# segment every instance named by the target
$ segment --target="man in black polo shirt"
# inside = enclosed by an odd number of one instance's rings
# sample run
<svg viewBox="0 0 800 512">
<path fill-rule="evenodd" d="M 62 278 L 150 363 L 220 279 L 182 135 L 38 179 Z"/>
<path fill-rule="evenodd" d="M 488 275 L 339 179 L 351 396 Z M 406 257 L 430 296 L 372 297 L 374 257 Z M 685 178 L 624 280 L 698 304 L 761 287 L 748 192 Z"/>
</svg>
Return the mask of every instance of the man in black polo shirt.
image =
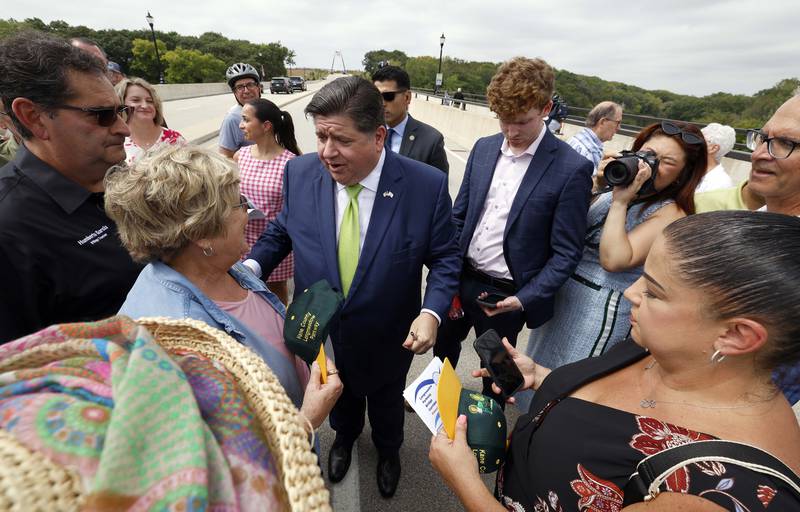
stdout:
<svg viewBox="0 0 800 512">
<path fill-rule="evenodd" d="M 118 240 L 116 226 L 105 214 L 103 206 L 103 179 L 107 169 L 125 159 L 123 143 L 129 131 L 123 118 L 124 112 L 99 60 L 61 39 L 34 32 L 28 32 L 0 41 L 0 97 L 23 140 L 14 160 L 0 169 L 0 344 L 27 334 L 51 324 L 99 319 L 116 313 L 141 269 L 129 256 Z"/>
</svg>

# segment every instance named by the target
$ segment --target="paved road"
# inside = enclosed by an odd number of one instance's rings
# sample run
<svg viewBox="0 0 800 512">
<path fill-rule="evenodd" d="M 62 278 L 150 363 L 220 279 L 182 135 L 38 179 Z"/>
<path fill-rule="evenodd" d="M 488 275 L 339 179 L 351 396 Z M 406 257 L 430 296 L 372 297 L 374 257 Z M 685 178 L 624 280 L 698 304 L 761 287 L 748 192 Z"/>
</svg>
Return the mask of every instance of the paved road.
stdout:
<svg viewBox="0 0 800 512">
<path fill-rule="evenodd" d="M 332 504 L 336 512 L 363 511 L 448 511 L 461 509 L 457 500 L 432 469 L 427 457 L 431 435 L 422 422 L 413 414 L 407 414 L 405 424 L 405 442 L 401 450 L 402 472 L 396 496 L 389 500 L 383 499 L 378 492 L 375 477 L 377 454 L 371 442 L 369 420 L 354 450 L 353 464 L 345 480 L 335 485 L 328 482 L 332 495 Z M 199 132 L 192 123 L 206 127 L 216 123 L 216 128 L 232 102 L 232 94 L 227 96 L 169 102 L 166 109 L 170 124 L 185 134 Z M 305 153 L 317 150 L 312 120 L 306 120 L 302 112 L 311 97 L 309 93 L 301 98 L 283 95 L 266 95 L 280 105 L 292 101 L 284 108 L 293 116 L 299 148 Z M 450 167 L 450 197 L 455 197 L 462 180 L 469 149 L 458 146 L 444 134 Z M 464 343 L 462 355 L 457 372 L 465 387 L 478 390 L 481 384 L 469 375 L 470 370 L 478 367 L 478 360 L 471 346 L 475 338 L 472 334 Z M 321 459 L 326 474 L 328 451 L 335 435 L 326 423 L 318 430 L 322 448 Z M 409 384 L 422 370 L 432 358 L 430 353 L 414 358 L 408 380 Z M 506 413 L 512 426 L 519 413 L 512 407 Z M 527 328 L 520 334 L 520 346 L 526 344 L 528 333 Z M 485 482 L 490 489 L 494 486 L 494 474 L 486 476 Z M 202 117 L 204 109 L 215 118 L 213 122 Z M 216 147 L 216 138 L 203 143 L 209 147 Z M 183 105 L 183 110 L 174 108 L 173 103 Z M 308 90 L 319 88 L 322 84 L 317 84 Z"/>
</svg>

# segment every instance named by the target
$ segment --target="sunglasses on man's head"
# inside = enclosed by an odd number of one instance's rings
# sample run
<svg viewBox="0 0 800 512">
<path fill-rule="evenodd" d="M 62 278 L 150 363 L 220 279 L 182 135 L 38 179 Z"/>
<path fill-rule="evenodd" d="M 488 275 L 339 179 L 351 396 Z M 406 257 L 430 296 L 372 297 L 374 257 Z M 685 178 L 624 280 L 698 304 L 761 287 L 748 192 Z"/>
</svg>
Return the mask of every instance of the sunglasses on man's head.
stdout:
<svg viewBox="0 0 800 512">
<path fill-rule="evenodd" d="M 104 127 L 109 127 L 113 125 L 120 116 L 123 121 L 127 121 L 127 116 L 133 108 L 125 105 L 113 107 L 80 107 L 63 104 L 57 105 L 49 105 L 48 108 L 55 109 L 62 109 L 80 111 L 93 115 L 96 119 L 99 126 Z"/>
<path fill-rule="evenodd" d="M 680 134 L 683 141 L 689 144 L 701 144 L 705 141 L 703 138 L 695 134 L 685 130 L 676 124 L 668 121 L 662 121 L 661 128 L 664 133 L 671 136 Z"/>
<path fill-rule="evenodd" d="M 384 101 L 389 102 L 393 102 L 397 94 L 401 94 L 407 91 L 405 90 L 398 90 L 396 91 L 390 91 L 382 92 L 381 95 Z"/>
</svg>

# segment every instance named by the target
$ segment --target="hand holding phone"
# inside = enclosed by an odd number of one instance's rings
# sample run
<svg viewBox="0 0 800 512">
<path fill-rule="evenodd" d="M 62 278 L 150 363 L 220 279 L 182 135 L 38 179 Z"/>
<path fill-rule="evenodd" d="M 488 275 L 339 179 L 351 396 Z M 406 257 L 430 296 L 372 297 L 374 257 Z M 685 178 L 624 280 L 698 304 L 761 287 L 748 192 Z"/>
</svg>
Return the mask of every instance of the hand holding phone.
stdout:
<svg viewBox="0 0 800 512">
<path fill-rule="evenodd" d="M 474 341 L 474 348 L 493 381 L 501 390 L 501 394 L 505 400 L 512 396 L 524 384 L 524 377 L 503 344 L 497 332 L 490 329 Z"/>
<path fill-rule="evenodd" d="M 485 307 L 490 308 L 497 308 L 497 303 L 507 298 L 509 296 L 498 293 L 489 293 L 484 297 L 480 297 L 476 299 L 476 303 Z"/>
</svg>

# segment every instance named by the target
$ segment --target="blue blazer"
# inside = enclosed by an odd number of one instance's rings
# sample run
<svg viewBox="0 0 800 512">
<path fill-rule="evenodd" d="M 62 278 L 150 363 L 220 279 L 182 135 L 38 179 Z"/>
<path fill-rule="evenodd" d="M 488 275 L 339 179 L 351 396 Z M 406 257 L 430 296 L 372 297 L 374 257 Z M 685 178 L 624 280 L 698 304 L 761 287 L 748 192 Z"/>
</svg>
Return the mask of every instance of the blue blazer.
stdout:
<svg viewBox="0 0 800 512">
<path fill-rule="evenodd" d="M 593 164 L 547 130 L 529 166 L 513 201 L 504 234 L 504 256 L 516 288 L 516 295 L 523 305 L 528 327 L 533 328 L 540 326 L 553 316 L 554 295 L 573 272 L 582 256 L 591 189 Z M 453 214 L 459 233 L 460 254 L 465 257 L 483 208 L 489 190 L 504 138 L 501 133 L 478 140 L 472 150 L 468 160 L 463 181 L 453 208 Z"/>
<path fill-rule="evenodd" d="M 436 168 L 387 151 L 369 225 L 349 293 L 331 325 L 331 335 L 337 364 L 345 384 L 363 395 L 407 373 L 414 354 L 402 347 L 411 323 L 423 307 L 434 311 L 444 319 L 457 286 L 461 266 L 447 183 L 447 176 Z M 250 257 L 260 264 L 264 275 L 268 275 L 290 251 L 294 251 L 296 293 L 324 278 L 334 289 L 342 290 L 338 269 L 335 204 L 335 183 L 315 153 L 292 159 L 285 168 L 283 209 L 269 225 L 251 251 Z M 423 264 L 429 268 L 424 298 L 421 302 L 421 281 Z"/>
</svg>

